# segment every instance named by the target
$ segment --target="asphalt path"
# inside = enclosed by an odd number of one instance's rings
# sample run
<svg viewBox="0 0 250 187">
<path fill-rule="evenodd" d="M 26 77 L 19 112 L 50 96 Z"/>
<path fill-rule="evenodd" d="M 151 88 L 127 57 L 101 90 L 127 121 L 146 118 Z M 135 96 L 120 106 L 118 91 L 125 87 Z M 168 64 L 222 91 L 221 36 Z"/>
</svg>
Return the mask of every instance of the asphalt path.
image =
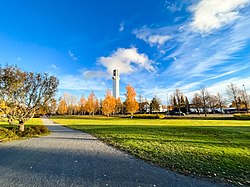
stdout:
<svg viewBox="0 0 250 187">
<path fill-rule="evenodd" d="M 63 186 L 67 187 L 74 186 L 84 186 L 88 187 L 103 186 L 111 186 L 118 187 L 123 186 L 127 187 L 151 186 L 149 187 L 161 186 L 166 187 L 170 186 L 177 187 L 201 187 L 228 186 L 228 185 L 202 178 L 198 178 L 193 176 L 185 176 L 145 162 L 128 154 L 118 150 L 101 142 L 101 141 L 90 135 L 82 132 L 70 129 L 54 123 L 48 119 L 43 119 L 44 122 L 52 132 L 50 135 L 42 137 L 4 143 L 0 143 L 0 187 L 22 187 L 37 186 L 52 187 Z"/>
</svg>

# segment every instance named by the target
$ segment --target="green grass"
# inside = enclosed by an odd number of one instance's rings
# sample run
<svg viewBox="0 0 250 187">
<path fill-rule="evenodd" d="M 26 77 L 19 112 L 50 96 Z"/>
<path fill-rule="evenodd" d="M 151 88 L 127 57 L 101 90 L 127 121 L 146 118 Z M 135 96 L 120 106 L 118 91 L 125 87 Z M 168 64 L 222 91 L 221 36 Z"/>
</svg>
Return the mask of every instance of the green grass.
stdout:
<svg viewBox="0 0 250 187">
<path fill-rule="evenodd" d="M 87 132 L 101 139 L 107 143 L 133 154 L 143 159 L 172 170 L 187 174 L 194 174 L 200 176 L 206 176 L 228 181 L 237 184 L 243 184 L 250 185 L 250 121 L 224 120 L 183 120 L 147 119 L 106 118 L 90 117 L 72 117 L 76 119 L 65 119 L 68 117 L 53 117 L 54 121 L 72 128 Z"/>
<path fill-rule="evenodd" d="M 49 132 L 46 126 L 44 126 L 42 120 L 39 118 L 35 118 L 31 119 L 25 123 L 25 131 L 23 132 L 19 132 L 17 124 L 19 123 L 16 121 L 15 120 L 14 125 L 9 125 L 6 118 L 1 118 L 0 121 L 0 141 L 4 141 L 3 142 L 7 141 L 23 139 L 23 138 L 36 137 L 41 135 L 45 135 L 49 134 Z"/>
</svg>

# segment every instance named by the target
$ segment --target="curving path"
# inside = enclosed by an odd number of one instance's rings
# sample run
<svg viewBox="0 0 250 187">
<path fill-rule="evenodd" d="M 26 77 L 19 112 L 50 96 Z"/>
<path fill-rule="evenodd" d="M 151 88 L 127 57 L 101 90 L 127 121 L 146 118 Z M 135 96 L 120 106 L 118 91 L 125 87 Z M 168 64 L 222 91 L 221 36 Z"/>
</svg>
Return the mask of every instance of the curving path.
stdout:
<svg viewBox="0 0 250 187">
<path fill-rule="evenodd" d="M 200 186 L 204 187 L 221 186 L 225 186 L 225 184 L 221 184 L 206 180 L 178 174 L 159 167 L 154 166 L 118 150 L 105 144 L 88 134 L 67 128 L 54 123 L 48 119 L 43 119 L 44 122 L 53 133 L 49 136 L 5 143 L 0 143 L 0 187 L 7 187 L 13 186 L 17 187 L 42 186 L 46 187 L 65 186 L 112 186 L 116 187 L 123 186 L 130 186 L 134 187 L 145 186 L 171 186 L 176 187 L 180 186 L 191 187 Z"/>
</svg>

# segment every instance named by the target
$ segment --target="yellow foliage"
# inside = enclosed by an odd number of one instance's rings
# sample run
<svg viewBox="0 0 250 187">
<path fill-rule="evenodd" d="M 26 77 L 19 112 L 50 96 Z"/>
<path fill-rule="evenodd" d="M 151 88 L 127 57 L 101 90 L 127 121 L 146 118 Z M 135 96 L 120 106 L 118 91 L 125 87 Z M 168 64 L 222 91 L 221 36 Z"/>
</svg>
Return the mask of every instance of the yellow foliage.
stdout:
<svg viewBox="0 0 250 187">
<path fill-rule="evenodd" d="M 58 114 L 66 114 L 67 112 L 67 110 L 68 108 L 66 103 L 65 100 L 61 100 L 59 103 L 58 108 Z"/>
<path fill-rule="evenodd" d="M 103 100 L 102 105 L 102 110 L 103 114 L 108 116 L 113 113 L 115 112 L 116 104 L 116 99 L 114 98 L 109 90 L 107 90 L 106 93 L 105 99 Z"/>
<path fill-rule="evenodd" d="M 125 105 L 126 107 L 127 112 L 131 113 L 131 115 L 139 109 L 139 105 L 135 98 L 136 97 L 136 93 L 133 87 L 129 85 L 127 85 L 126 90 L 127 90 L 126 95 Z"/>
</svg>

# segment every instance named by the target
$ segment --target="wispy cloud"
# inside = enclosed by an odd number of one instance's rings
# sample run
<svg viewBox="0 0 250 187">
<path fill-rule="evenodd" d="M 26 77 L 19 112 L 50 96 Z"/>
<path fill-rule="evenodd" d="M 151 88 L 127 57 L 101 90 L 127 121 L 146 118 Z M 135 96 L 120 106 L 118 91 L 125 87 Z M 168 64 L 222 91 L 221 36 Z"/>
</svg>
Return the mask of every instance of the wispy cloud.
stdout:
<svg viewBox="0 0 250 187">
<path fill-rule="evenodd" d="M 144 26 L 140 29 L 136 29 L 132 32 L 138 38 L 143 40 L 151 46 L 156 45 L 158 46 L 157 62 L 160 62 L 161 69 L 158 73 L 157 79 L 150 82 L 155 85 L 155 88 L 148 90 L 145 84 L 144 93 L 152 96 L 160 93 L 173 92 L 174 89 L 179 88 L 188 94 L 192 94 L 200 84 L 211 85 L 215 85 L 212 89 L 216 86 L 213 81 L 222 81 L 226 79 L 224 83 L 220 83 L 224 85 L 230 84 L 229 76 L 240 72 L 250 67 L 249 58 L 246 58 L 246 49 L 250 44 L 250 33 L 248 30 L 250 23 L 249 2 L 249 0 L 236 0 L 228 1 L 224 0 L 220 1 L 212 0 L 202 0 L 198 1 L 192 1 L 193 4 L 188 7 L 177 6 L 189 11 L 191 16 L 177 25 L 173 25 L 160 27 L 152 27 Z M 163 36 L 171 36 L 168 40 L 159 45 L 156 39 L 154 44 L 149 42 L 149 38 L 156 35 Z M 175 5 L 168 5 L 168 8 L 175 7 Z M 167 79 L 168 85 L 162 83 Z M 202 19 L 206 19 L 203 23 Z M 214 19 L 207 19 L 211 17 Z"/>
<path fill-rule="evenodd" d="M 75 61 L 78 60 L 78 59 L 74 53 L 70 50 L 68 50 L 68 54 L 71 58 L 71 59 Z"/>
</svg>

